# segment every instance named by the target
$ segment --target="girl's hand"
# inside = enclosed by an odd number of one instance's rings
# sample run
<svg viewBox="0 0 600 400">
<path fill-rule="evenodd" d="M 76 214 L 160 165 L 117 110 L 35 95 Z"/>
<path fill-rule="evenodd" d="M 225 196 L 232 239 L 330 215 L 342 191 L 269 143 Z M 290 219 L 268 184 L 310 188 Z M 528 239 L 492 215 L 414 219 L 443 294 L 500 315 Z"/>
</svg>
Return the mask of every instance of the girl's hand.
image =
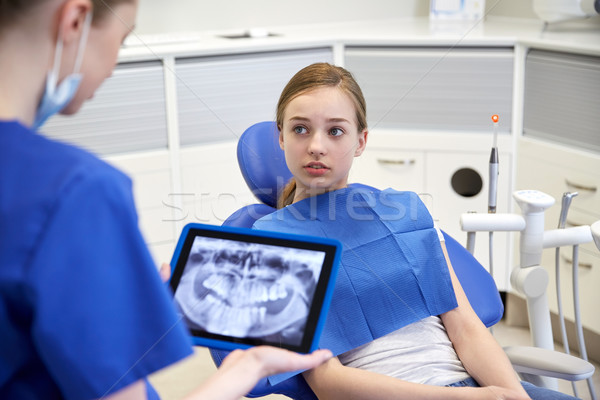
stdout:
<svg viewBox="0 0 600 400">
<path fill-rule="evenodd" d="M 480 392 L 477 396 L 478 399 L 501 400 L 532 400 L 526 393 L 524 395 L 522 392 L 504 388 L 496 386 L 488 386 L 486 387 L 476 388 Z"/>
</svg>

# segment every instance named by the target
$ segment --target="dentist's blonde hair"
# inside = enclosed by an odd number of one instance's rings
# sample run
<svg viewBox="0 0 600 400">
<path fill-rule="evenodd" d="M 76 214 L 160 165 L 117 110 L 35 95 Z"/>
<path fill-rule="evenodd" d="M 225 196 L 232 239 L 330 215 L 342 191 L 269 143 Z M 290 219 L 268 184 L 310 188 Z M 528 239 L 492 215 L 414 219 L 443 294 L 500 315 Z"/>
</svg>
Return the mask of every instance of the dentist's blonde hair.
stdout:
<svg viewBox="0 0 600 400">
<path fill-rule="evenodd" d="M 284 88 L 281 94 L 277 105 L 276 118 L 276 122 L 279 130 L 283 129 L 283 123 L 285 111 L 290 102 L 297 97 L 311 91 L 319 88 L 328 87 L 337 88 L 349 96 L 354 105 L 355 109 L 356 121 L 359 133 L 367 129 L 366 106 L 366 102 L 364 96 L 360 87 L 350 72 L 343 68 L 326 63 L 315 63 L 304 68 L 295 74 Z M 292 203 L 295 195 L 296 186 L 296 182 L 293 177 L 283 189 L 279 195 L 278 199 L 277 208 L 282 208 Z"/>
</svg>

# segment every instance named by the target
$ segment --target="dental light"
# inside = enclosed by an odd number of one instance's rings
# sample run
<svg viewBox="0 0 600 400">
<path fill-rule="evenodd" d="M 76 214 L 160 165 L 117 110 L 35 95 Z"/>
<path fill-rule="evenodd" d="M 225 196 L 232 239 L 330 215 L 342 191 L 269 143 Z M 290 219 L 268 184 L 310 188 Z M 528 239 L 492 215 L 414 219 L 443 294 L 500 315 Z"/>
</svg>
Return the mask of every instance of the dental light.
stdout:
<svg viewBox="0 0 600 400">
<path fill-rule="evenodd" d="M 533 0 L 533 11 L 544 21 L 549 23 L 573 19 L 590 17 L 600 14 L 600 0 Z"/>
</svg>

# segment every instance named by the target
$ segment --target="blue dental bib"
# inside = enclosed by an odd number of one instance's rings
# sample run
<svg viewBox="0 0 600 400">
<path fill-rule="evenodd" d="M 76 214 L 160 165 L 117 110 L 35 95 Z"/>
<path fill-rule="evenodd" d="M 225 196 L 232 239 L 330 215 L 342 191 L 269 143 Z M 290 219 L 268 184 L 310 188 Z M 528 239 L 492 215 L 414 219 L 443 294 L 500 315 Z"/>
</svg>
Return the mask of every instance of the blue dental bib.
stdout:
<svg viewBox="0 0 600 400">
<path fill-rule="evenodd" d="M 329 312 L 319 346 L 328 349 L 337 355 L 365 344 L 421 319 L 441 314 L 455 308 L 457 304 L 447 265 L 432 218 L 417 194 L 386 189 L 382 191 L 362 188 L 345 188 L 302 200 L 257 220 L 254 225 L 255 229 L 310 235 L 338 239 L 343 245 L 340 268 Z M 269 376 L 269 381 L 273 386 L 299 372 Z"/>
</svg>

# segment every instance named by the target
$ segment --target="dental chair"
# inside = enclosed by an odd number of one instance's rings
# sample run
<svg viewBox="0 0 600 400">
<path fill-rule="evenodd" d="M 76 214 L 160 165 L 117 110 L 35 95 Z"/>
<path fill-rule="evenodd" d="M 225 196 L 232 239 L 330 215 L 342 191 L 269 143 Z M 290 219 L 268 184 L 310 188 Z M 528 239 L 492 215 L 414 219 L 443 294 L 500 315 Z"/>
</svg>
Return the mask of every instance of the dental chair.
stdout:
<svg viewBox="0 0 600 400">
<path fill-rule="evenodd" d="M 230 216 L 222 225 L 249 228 L 258 219 L 275 211 L 278 192 L 292 176 L 286 165 L 283 152 L 279 146 L 278 140 L 279 132 L 275 123 L 270 121 L 255 124 L 246 130 L 239 139 L 237 150 L 238 162 L 243 176 L 251 191 L 260 202 L 243 207 Z M 474 310 L 485 326 L 490 327 L 497 323 L 503 316 L 504 308 L 499 293 L 491 275 L 484 268 L 464 247 L 451 237 L 443 232 L 449 257 L 455 272 Z M 514 360 L 510 360 L 527 373 L 544 375 L 564 378 L 567 371 L 574 380 L 584 379 L 594 373 L 594 368 L 590 363 L 579 364 L 580 359 L 559 353 L 552 364 L 531 365 L 531 358 L 538 358 L 537 350 L 547 352 L 543 349 L 533 349 L 534 353 L 521 352 L 513 347 Z M 265 396 L 271 394 L 281 394 L 297 400 L 318 400 L 301 374 L 273 386 L 265 379 L 261 380 L 247 396 L 251 398 Z M 218 367 L 229 352 L 211 349 L 210 354 Z M 370 187 L 360 184 L 350 184 L 350 187 Z M 555 374 L 558 368 L 560 376 Z M 519 354 L 526 354 L 519 359 Z"/>
</svg>

